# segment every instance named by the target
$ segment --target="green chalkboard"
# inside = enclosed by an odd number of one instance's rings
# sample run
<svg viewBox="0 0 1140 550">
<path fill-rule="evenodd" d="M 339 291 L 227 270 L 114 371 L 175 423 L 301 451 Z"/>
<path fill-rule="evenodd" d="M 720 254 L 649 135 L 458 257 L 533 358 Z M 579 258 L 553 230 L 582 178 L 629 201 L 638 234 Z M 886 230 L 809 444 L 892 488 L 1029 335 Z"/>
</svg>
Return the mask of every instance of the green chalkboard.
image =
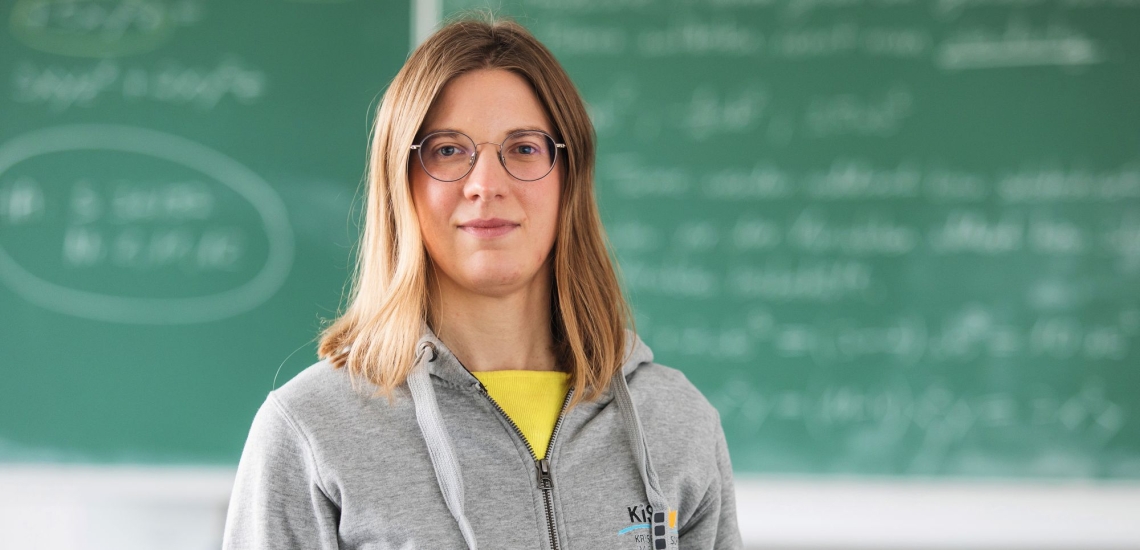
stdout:
<svg viewBox="0 0 1140 550">
<path fill-rule="evenodd" d="M 335 315 L 346 278 L 356 231 L 349 214 L 363 174 L 370 111 L 406 57 L 410 43 L 410 4 L 393 2 L 323 1 L 210 2 L 203 0 L 17 0 L 0 6 L 0 280 L 0 462 L 51 461 L 236 464 L 254 411 L 271 387 L 280 366 L 279 383 L 314 361 L 319 318 Z"/>
<path fill-rule="evenodd" d="M 682 369 L 720 410 L 737 471 L 779 474 L 1140 478 L 1140 31 L 1140 6 L 1137 2 L 1037 0 L 1006 2 L 943 0 L 602 0 L 486 2 L 444 1 L 443 16 L 486 5 L 527 25 L 562 61 L 588 102 L 599 139 L 597 182 L 602 212 L 638 314 L 638 328 L 660 362 Z"/>
<path fill-rule="evenodd" d="M 493 4 L 531 28 L 563 62 L 588 102 L 599 139 L 598 197 L 644 337 L 660 362 L 682 369 L 720 410 L 738 472 L 776 474 L 1137 479 L 1140 471 L 1140 102 L 1140 4 L 1118 1 L 526 0 Z M 235 464 L 254 410 L 271 386 L 312 363 L 318 318 L 333 315 L 340 300 L 356 229 L 350 215 L 363 171 L 369 109 L 408 54 L 410 6 L 384 2 L 20 1 L 5 4 L 0 43 L 0 330 L 0 460 Z M 444 0 L 442 16 L 482 4 Z"/>
</svg>

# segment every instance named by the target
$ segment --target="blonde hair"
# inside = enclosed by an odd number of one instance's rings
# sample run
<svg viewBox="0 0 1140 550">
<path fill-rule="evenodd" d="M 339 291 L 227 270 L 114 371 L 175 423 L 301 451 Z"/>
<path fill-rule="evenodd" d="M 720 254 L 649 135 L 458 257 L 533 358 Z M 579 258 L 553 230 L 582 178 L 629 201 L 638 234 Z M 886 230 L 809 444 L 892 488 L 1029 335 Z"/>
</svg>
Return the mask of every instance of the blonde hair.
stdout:
<svg viewBox="0 0 1140 550">
<path fill-rule="evenodd" d="M 365 216 L 347 309 L 320 334 L 318 356 L 379 386 L 377 393 L 392 397 L 393 390 L 404 383 L 413 366 L 416 345 L 429 312 L 431 260 L 422 241 L 409 184 L 410 146 L 416 137 L 432 103 L 449 80 L 478 69 L 505 69 L 528 80 L 555 127 L 556 139 L 567 143 L 556 239 L 553 248 L 550 325 L 558 364 L 570 372 L 574 395 L 571 405 L 596 399 L 606 388 L 624 360 L 627 324 L 633 329 L 631 309 L 623 295 L 594 197 L 595 135 L 586 108 L 570 78 L 547 48 L 519 24 L 485 15 L 475 18 L 466 14 L 442 27 L 415 49 L 385 92 L 374 122 L 368 156 Z"/>
</svg>

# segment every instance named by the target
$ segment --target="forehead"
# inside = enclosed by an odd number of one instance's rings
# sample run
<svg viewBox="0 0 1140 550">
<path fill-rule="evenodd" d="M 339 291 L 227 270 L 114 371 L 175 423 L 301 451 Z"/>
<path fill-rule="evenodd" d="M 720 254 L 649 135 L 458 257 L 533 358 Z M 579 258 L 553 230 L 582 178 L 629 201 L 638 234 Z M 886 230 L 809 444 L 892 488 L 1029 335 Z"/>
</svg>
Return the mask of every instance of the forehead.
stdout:
<svg viewBox="0 0 1140 550">
<path fill-rule="evenodd" d="M 553 129 L 545 110 L 530 84 L 524 77 L 513 72 L 501 69 L 481 69 L 455 77 L 445 85 L 430 108 L 419 135 L 446 129 L 464 132 L 478 142 L 502 140 L 511 130 L 522 128 L 540 129 L 553 135 Z"/>
</svg>

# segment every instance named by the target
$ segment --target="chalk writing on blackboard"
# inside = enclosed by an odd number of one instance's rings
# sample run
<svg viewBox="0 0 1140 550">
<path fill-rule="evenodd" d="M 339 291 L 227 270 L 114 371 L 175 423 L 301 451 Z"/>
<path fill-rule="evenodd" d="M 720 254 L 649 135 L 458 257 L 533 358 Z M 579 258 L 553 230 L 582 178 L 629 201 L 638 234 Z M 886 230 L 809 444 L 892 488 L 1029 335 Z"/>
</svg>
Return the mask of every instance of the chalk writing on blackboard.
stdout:
<svg viewBox="0 0 1140 550">
<path fill-rule="evenodd" d="M 46 128 L 18 136 L 0 145 L 0 225 L 6 229 L 0 238 L 0 281 L 28 301 L 57 312 L 104 321 L 155 324 L 204 322 L 228 317 L 253 309 L 275 294 L 291 270 L 294 249 L 293 232 L 282 200 L 268 183 L 235 160 L 188 139 L 147 129 L 108 125 L 79 125 Z M 53 166 L 75 166 L 74 170 L 61 172 Z M 71 162 L 50 163 L 63 155 Z M 129 171 L 130 164 L 147 167 Z"/>
<path fill-rule="evenodd" d="M 11 10 L 10 25 L 13 37 L 31 48 L 59 55 L 101 58 L 139 54 L 156 50 L 172 39 L 177 28 L 197 25 L 204 17 L 203 2 L 192 0 L 126 0 L 67 2 L 47 0 L 18 0 Z"/>
<path fill-rule="evenodd" d="M 127 63 L 107 59 L 85 65 L 39 64 L 24 60 L 16 65 L 12 78 L 14 100 L 20 103 L 45 106 L 55 114 L 74 108 L 88 108 L 100 106 L 107 101 L 116 99 L 130 104 L 142 101 L 178 106 L 187 105 L 199 111 L 209 111 L 225 100 L 248 104 L 257 103 L 266 93 L 267 77 L 263 71 L 251 67 L 237 55 L 224 55 L 213 66 L 189 65 L 167 58 L 150 65 Z"/>
</svg>

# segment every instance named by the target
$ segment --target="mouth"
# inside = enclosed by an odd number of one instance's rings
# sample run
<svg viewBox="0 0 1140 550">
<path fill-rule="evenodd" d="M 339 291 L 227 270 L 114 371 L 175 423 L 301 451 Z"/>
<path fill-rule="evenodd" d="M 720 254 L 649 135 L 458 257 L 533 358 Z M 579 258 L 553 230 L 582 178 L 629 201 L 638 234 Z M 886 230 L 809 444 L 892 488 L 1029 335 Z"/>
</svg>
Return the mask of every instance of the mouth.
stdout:
<svg viewBox="0 0 1140 550">
<path fill-rule="evenodd" d="M 520 224 L 497 218 L 492 219 L 485 219 L 471 220 L 458 227 L 464 231 L 477 237 L 486 238 L 492 238 L 505 235 L 517 228 Z"/>
</svg>

